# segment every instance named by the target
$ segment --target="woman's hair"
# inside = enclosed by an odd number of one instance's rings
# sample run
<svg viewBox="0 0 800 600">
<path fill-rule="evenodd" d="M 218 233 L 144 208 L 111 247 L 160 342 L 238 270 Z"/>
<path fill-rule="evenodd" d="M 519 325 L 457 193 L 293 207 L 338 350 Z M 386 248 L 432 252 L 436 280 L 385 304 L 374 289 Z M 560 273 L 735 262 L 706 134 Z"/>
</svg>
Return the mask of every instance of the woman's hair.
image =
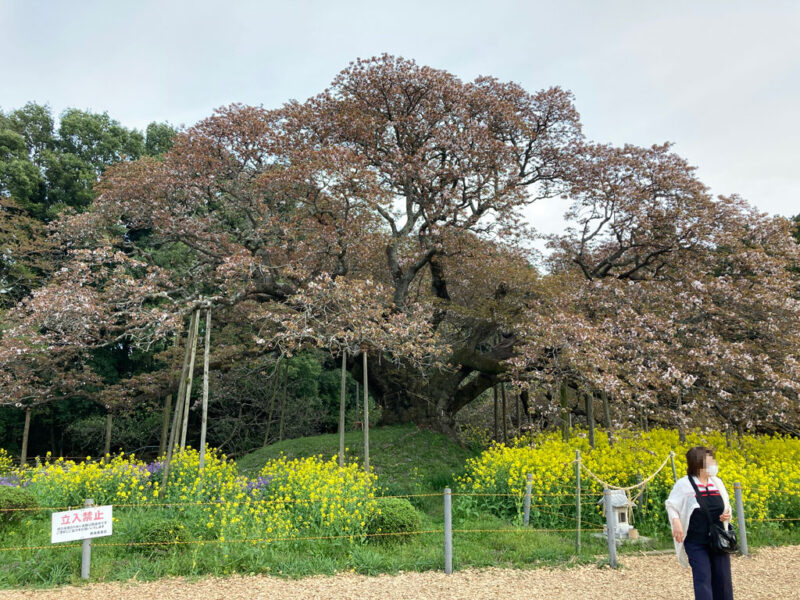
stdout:
<svg viewBox="0 0 800 600">
<path fill-rule="evenodd" d="M 688 450 L 686 455 L 687 467 L 687 476 L 698 476 L 700 470 L 705 467 L 705 460 L 706 456 L 710 456 L 714 457 L 714 453 L 711 449 L 701 446 L 697 446 Z"/>
</svg>

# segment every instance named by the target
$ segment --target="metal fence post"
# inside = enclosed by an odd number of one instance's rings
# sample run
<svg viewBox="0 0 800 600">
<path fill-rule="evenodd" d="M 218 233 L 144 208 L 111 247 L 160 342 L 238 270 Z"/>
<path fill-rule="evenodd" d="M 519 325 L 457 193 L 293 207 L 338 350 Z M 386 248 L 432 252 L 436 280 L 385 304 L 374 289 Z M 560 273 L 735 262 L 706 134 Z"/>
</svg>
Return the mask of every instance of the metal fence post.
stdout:
<svg viewBox="0 0 800 600">
<path fill-rule="evenodd" d="M 735 482 L 734 484 L 736 508 L 737 512 L 737 519 L 739 530 L 739 545 L 741 554 L 745 556 L 749 555 L 748 551 L 743 501 L 742 491 L 740 482 Z"/>
<path fill-rule="evenodd" d="M 611 500 L 612 492 L 608 488 L 604 488 L 604 506 L 606 515 L 607 533 L 609 556 L 609 563 L 612 568 L 617 568 L 616 543 L 616 520 L 614 515 L 614 511 Z"/>
<path fill-rule="evenodd" d="M 450 488 L 445 488 L 444 493 L 444 548 L 445 570 L 445 574 L 451 574 L 453 569 L 452 550 L 452 497 Z"/>
<path fill-rule="evenodd" d="M 528 526 L 530 519 L 531 500 L 532 490 L 532 475 L 530 472 L 527 476 L 526 493 L 525 492 L 524 504 L 523 525 Z"/>
<path fill-rule="evenodd" d="M 91 548 L 91 538 L 82 539 L 82 553 L 81 574 L 81 578 L 88 581 L 90 574 Z M 94 502 L 93 499 L 85 499 L 84 507 L 88 508 L 94 506 Z"/>
<path fill-rule="evenodd" d="M 576 462 L 575 466 L 576 476 L 576 554 L 580 554 L 581 548 L 581 459 L 580 450 L 576 448 Z"/>
</svg>

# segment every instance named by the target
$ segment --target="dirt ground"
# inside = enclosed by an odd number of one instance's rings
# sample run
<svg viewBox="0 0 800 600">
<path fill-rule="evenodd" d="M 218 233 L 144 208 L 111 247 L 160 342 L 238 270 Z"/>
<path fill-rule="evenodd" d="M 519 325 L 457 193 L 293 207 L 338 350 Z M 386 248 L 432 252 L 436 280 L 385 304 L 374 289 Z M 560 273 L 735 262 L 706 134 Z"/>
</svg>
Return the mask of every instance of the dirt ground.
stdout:
<svg viewBox="0 0 800 600">
<path fill-rule="evenodd" d="M 0 600 L 15 598 L 33 598 L 44 600 L 139 600 L 146 598 L 177 600 L 304 599 L 434 599 L 438 600 L 495 598 L 504 600 L 545 598 L 554 600 L 627 599 L 689 600 L 693 598 L 690 572 L 680 567 L 674 555 L 623 556 L 622 568 L 616 571 L 594 566 L 524 570 L 491 569 L 459 571 L 449 577 L 439 572 L 418 573 L 413 572 L 374 577 L 346 574 L 329 577 L 321 576 L 292 580 L 263 576 L 208 578 L 191 582 L 175 578 L 145 583 L 103 583 L 49 590 L 0 591 Z M 733 557 L 734 595 L 741 600 L 765 600 L 800 599 L 800 546 L 761 549 L 753 558 Z"/>
</svg>

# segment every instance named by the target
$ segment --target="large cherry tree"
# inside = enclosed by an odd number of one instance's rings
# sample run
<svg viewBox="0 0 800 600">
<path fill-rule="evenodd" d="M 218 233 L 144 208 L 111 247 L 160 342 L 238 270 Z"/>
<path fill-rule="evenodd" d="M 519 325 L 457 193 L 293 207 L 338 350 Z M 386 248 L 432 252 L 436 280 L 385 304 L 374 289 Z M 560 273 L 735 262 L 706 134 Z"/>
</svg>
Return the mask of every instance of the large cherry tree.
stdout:
<svg viewBox="0 0 800 600">
<path fill-rule="evenodd" d="M 61 235 L 73 246 L 91 248 L 111 246 L 153 267 L 166 267 L 164 256 L 174 261 L 173 279 L 158 306 L 184 315 L 201 303 L 217 305 L 255 304 L 254 322 L 285 321 L 287 310 L 304 319 L 298 295 L 320 280 L 342 278 L 375 288 L 375 297 L 388 296 L 388 319 L 409 319 L 408 331 L 426 331 L 452 352 L 446 365 L 420 379 L 417 366 L 376 358 L 371 384 L 384 399 L 385 418 L 450 423 L 455 412 L 489 386 L 510 353 L 510 343 L 489 343 L 498 339 L 493 325 L 455 310 L 454 294 L 469 270 L 462 261 L 474 258 L 473 248 L 520 234 L 520 209 L 529 203 L 560 192 L 581 130 L 570 95 L 557 87 L 531 94 L 517 85 L 483 77 L 467 84 L 448 73 L 389 56 L 356 61 L 333 81 L 331 88 L 304 103 L 293 102 L 276 111 L 237 105 L 229 106 L 176 137 L 173 148 L 160 159 L 147 158 L 109 168 L 92 211 L 64 222 Z M 358 328 L 361 318 L 349 311 L 350 324 L 342 327 Z"/>
</svg>

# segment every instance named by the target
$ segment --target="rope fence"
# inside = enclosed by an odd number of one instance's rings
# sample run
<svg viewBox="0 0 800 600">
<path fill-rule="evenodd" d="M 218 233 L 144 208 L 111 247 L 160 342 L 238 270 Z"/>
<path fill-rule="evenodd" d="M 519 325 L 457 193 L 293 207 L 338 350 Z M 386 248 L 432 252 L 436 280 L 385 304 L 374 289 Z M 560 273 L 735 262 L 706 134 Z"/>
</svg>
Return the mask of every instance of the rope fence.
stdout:
<svg viewBox="0 0 800 600">
<path fill-rule="evenodd" d="M 251 543 L 253 544 L 266 543 L 314 541 L 344 539 L 355 540 L 360 538 L 399 537 L 436 534 L 441 535 L 445 533 L 443 529 L 403 532 L 390 532 L 355 534 L 325 535 L 314 536 L 232 539 L 179 540 L 152 542 L 121 542 L 93 543 L 92 548 L 113 547 L 129 547 L 202 545 Z M 516 534 L 563 532 L 573 532 L 577 529 L 551 529 L 547 528 L 503 529 L 452 529 L 453 534 L 493 533 Z M 80 548 L 82 544 L 54 544 L 45 546 L 35 546 L 1 547 L 0 551 L 8 552 L 17 551 Z M 599 528 L 585 531 L 603 531 Z"/>
<path fill-rule="evenodd" d="M 635 489 L 643 488 L 659 474 L 670 460 L 674 458 L 674 453 L 671 452 L 654 473 L 642 481 L 630 486 L 624 487 L 620 486 L 616 486 L 603 480 L 589 469 L 582 461 L 578 460 L 577 461 L 581 468 L 591 477 L 605 488 L 629 492 L 628 491 Z"/>
</svg>

